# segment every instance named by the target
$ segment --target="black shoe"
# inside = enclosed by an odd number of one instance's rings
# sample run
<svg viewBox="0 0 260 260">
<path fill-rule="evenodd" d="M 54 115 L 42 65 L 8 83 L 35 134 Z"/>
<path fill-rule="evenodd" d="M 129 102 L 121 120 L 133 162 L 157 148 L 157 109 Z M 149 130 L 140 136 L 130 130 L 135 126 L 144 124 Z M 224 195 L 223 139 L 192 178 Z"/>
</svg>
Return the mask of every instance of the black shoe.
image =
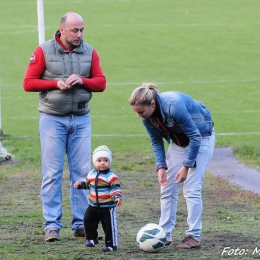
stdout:
<svg viewBox="0 0 260 260">
<path fill-rule="evenodd" d="M 94 239 L 96 240 L 90 240 L 86 242 L 85 246 L 88 247 L 95 247 L 95 245 L 99 243 L 98 239 Z"/>
<path fill-rule="evenodd" d="M 74 238 L 85 238 L 86 237 L 85 234 L 84 226 L 81 226 L 81 227 L 75 230 L 74 231 Z"/>
<path fill-rule="evenodd" d="M 116 250 L 118 249 L 117 246 L 111 247 L 107 247 L 109 246 L 105 247 L 101 250 L 104 252 L 118 251 Z"/>
</svg>

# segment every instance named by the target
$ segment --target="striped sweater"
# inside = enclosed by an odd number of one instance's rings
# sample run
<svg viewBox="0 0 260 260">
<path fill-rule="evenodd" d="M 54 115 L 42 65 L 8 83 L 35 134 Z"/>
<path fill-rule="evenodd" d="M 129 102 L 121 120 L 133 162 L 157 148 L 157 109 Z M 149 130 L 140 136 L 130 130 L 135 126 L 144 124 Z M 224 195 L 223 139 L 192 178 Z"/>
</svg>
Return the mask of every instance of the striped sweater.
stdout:
<svg viewBox="0 0 260 260">
<path fill-rule="evenodd" d="M 99 171 L 96 169 L 92 169 L 88 174 L 86 178 L 86 182 L 82 182 L 81 188 L 84 189 L 90 189 L 88 198 L 89 200 L 89 204 L 94 207 L 116 207 L 115 199 L 119 197 L 122 201 L 122 194 L 120 186 L 119 180 L 115 173 L 109 169 L 108 169 L 104 171 Z"/>
</svg>

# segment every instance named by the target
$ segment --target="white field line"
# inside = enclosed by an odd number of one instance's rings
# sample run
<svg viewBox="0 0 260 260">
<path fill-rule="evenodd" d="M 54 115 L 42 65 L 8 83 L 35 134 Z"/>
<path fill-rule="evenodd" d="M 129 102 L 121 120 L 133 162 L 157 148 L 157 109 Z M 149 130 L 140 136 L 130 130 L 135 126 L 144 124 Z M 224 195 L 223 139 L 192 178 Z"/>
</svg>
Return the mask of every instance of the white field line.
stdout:
<svg viewBox="0 0 260 260">
<path fill-rule="evenodd" d="M 229 27 L 230 25 L 231 24 L 88 24 L 88 27 L 153 27 L 151 28 L 158 27 Z M 25 25 L 6 25 L 2 24 L 1 26 L 0 24 L 0 35 L 5 34 L 15 34 L 28 33 L 37 32 L 38 28 L 37 24 L 31 26 Z M 231 25 L 234 26 L 232 27 L 236 26 L 240 27 L 247 26 L 253 26 L 251 25 L 259 26 L 260 24 L 258 23 L 236 23 Z M 45 26 L 45 29 L 56 29 L 59 27 L 57 26 Z M 21 30 L 11 30 L 8 28 L 21 28 Z M 33 28 L 31 29 L 23 29 L 27 27 Z"/>
<path fill-rule="evenodd" d="M 259 82 L 260 80 L 260 79 L 241 79 L 237 80 L 229 79 L 231 80 L 224 79 L 221 79 L 217 80 L 204 80 L 186 81 L 180 81 L 162 82 L 152 82 L 159 85 L 171 85 L 171 84 L 175 85 L 194 84 L 202 84 L 221 83 L 240 82 Z M 141 82 L 107 82 L 107 85 L 108 87 L 113 86 L 139 86 L 143 83 Z M 2 83 L 2 87 L 21 87 L 22 84 L 14 84 L 10 83 L 6 84 Z"/>
<path fill-rule="evenodd" d="M 235 111 L 237 112 L 231 111 L 218 111 L 214 112 L 214 116 L 216 114 L 243 114 L 241 113 L 248 114 L 255 114 L 260 113 L 260 110 L 246 110 L 242 111 Z M 24 117 L 15 116 L 3 115 L 3 119 L 6 120 L 23 120 L 21 121 L 28 120 L 38 120 L 39 118 L 38 116 Z M 111 119 L 126 118 L 127 118 L 130 116 L 126 114 L 125 115 L 115 116 L 110 116 Z M 103 116 L 91 114 L 91 118 L 107 118 L 107 116 Z M 35 110 L 37 109 L 36 107 Z"/>
<path fill-rule="evenodd" d="M 5 1 L 3 2 L 2 3 L 1 1 L 0 6 L 12 6 L 16 8 L 22 5 L 29 5 L 33 4 L 32 5 L 36 6 L 37 2 L 36 4 L 37 1 L 20 1 L 17 7 L 17 3 L 15 2 L 9 2 Z M 48 1 L 48 4 L 56 4 L 62 2 L 60 1 Z M 77 3 L 81 4 L 82 2 L 82 0 L 74 0 L 73 3 Z"/>
<path fill-rule="evenodd" d="M 234 133 L 230 132 L 232 133 L 216 133 L 216 136 L 228 136 L 243 135 L 260 135 L 260 132 L 252 132 L 238 133 L 232 132 Z"/>
<path fill-rule="evenodd" d="M 204 84 L 217 83 L 221 83 L 240 82 L 259 82 L 260 80 L 260 79 L 248 79 L 232 80 L 234 79 L 228 80 L 224 79 L 221 79 L 217 80 L 204 80 L 186 81 L 182 81 L 164 82 L 153 82 L 159 85 L 168 85 L 173 84 L 177 85 L 188 84 Z M 131 85 L 129 86 L 137 85 L 139 86 L 143 83 L 137 82 L 108 82 L 107 85 L 110 86 L 126 86 Z"/>
<path fill-rule="evenodd" d="M 147 134 L 131 134 L 127 135 L 121 134 L 94 134 L 91 136 L 96 137 L 146 137 L 149 135 Z M 240 135 L 260 135 L 260 132 L 252 132 L 240 133 L 236 133 L 233 132 L 229 133 L 216 133 L 216 136 L 232 136 L 237 135 L 235 136 Z"/>
<path fill-rule="evenodd" d="M 180 24 L 168 23 L 156 24 L 148 23 L 146 24 L 136 23 L 122 24 L 124 23 L 116 24 L 93 24 L 89 23 L 88 25 L 87 23 L 87 27 L 153 27 L 203 27 L 230 27 L 230 25 L 235 26 L 241 27 L 244 26 L 253 26 L 251 25 L 259 26 L 260 24 L 260 23 L 232 23 L 234 24 L 226 23 L 211 23 L 213 24 L 205 23 L 207 24 L 201 23 L 184 23 Z M 37 23 L 34 24 L 36 25 L 20 24 L 7 24 L 9 25 L 2 24 L 0 25 L 0 29 L 3 28 L 24 28 L 28 27 L 37 28 Z M 45 26 L 45 28 L 56 28 L 59 26 L 51 25 L 49 26 Z M 1 2 L 0 5 L 1 7 Z"/>
<path fill-rule="evenodd" d="M 148 137 L 148 134 L 92 134 L 92 137 L 95 138 L 105 137 L 116 138 L 133 138 L 144 137 Z M 247 135 L 260 135 L 260 132 L 255 132 L 237 133 L 232 132 L 230 133 L 216 133 L 216 136 L 230 136 Z M 27 138 L 33 138 L 37 139 L 40 137 L 37 135 L 32 136 L 30 135 L 26 135 L 22 136 L 12 135 L 16 137 Z"/>
</svg>

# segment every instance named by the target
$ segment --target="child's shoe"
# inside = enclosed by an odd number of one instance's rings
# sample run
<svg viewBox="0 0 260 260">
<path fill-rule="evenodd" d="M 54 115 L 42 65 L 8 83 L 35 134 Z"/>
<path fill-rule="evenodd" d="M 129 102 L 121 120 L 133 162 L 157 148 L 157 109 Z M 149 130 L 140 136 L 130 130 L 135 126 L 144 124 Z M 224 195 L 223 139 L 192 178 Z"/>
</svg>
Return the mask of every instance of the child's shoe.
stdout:
<svg viewBox="0 0 260 260">
<path fill-rule="evenodd" d="M 95 245 L 99 243 L 98 239 L 94 239 L 96 240 L 90 240 L 86 242 L 85 246 L 88 247 L 95 247 Z"/>
<path fill-rule="evenodd" d="M 104 253 L 105 252 L 117 251 L 117 246 L 113 246 L 115 247 L 105 247 L 102 249 Z"/>
</svg>

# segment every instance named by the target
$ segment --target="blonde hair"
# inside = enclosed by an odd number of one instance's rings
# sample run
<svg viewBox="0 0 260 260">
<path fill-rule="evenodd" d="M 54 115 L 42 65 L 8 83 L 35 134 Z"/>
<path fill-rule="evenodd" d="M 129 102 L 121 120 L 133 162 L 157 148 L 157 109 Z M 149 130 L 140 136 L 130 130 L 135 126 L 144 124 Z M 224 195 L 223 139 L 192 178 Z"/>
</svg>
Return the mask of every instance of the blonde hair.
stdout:
<svg viewBox="0 0 260 260">
<path fill-rule="evenodd" d="M 143 83 L 141 87 L 136 88 L 131 95 L 128 101 L 131 106 L 136 105 L 151 105 L 151 102 L 156 99 L 155 98 L 156 95 L 159 91 L 157 85 L 153 83 Z"/>
</svg>

